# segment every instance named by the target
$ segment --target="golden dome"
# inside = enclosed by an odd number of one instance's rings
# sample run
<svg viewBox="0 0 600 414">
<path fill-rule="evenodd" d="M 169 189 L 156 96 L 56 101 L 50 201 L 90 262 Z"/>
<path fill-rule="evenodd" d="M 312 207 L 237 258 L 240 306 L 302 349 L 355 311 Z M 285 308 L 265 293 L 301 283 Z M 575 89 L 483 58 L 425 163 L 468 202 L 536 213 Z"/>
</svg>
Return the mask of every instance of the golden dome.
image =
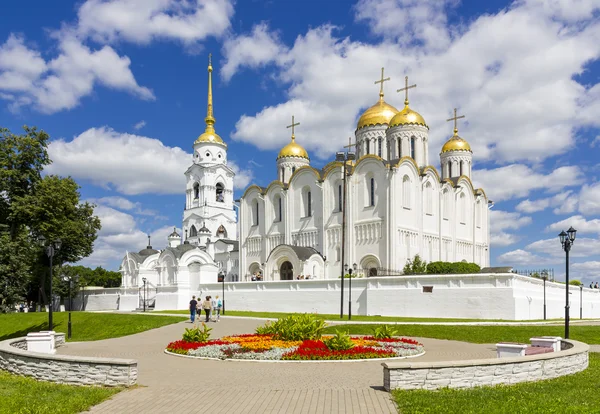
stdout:
<svg viewBox="0 0 600 414">
<path fill-rule="evenodd" d="M 403 110 L 399 111 L 392 119 L 389 123 L 389 128 L 394 127 L 400 125 L 421 125 L 427 127 L 426 123 L 423 117 L 418 113 L 410 108 L 405 101 L 405 106 Z"/>
<path fill-rule="evenodd" d="M 386 103 L 383 99 L 383 97 L 380 97 L 379 101 L 374 105 L 366 110 L 361 116 L 358 121 L 357 128 L 358 129 L 368 126 L 380 124 L 389 124 L 390 120 L 398 113 L 398 110 L 394 107 Z"/>
<path fill-rule="evenodd" d="M 441 153 L 452 151 L 468 151 L 472 152 L 472 151 L 468 142 L 456 134 L 446 142 L 442 148 Z"/>
<path fill-rule="evenodd" d="M 214 127 L 211 132 L 208 127 L 205 132 L 200 135 L 196 140 L 195 143 L 207 142 L 220 144 L 224 144 L 224 142 L 220 136 L 214 131 Z"/>
<path fill-rule="evenodd" d="M 309 159 L 307 151 L 301 146 L 295 142 L 295 138 L 296 137 L 292 136 L 291 142 L 282 148 L 279 153 L 277 159 L 288 157 L 296 157 Z"/>
</svg>

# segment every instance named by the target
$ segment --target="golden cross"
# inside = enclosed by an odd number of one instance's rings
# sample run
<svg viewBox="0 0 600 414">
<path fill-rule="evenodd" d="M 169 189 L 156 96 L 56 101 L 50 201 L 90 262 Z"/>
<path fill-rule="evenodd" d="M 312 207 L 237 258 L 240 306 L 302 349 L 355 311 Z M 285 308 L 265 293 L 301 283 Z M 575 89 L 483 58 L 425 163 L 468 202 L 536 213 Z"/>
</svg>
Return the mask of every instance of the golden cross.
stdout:
<svg viewBox="0 0 600 414">
<path fill-rule="evenodd" d="M 384 79 L 384 69 L 382 66 L 381 71 L 381 76 L 380 80 L 373 82 L 376 84 L 381 84 L 380 87 L 380 94 L 379 92 L 380 97 L 382 97 L 384 96 L 383 89 L 385 80 L 386 81 L 390 81 L 390 77 Z"/>
<path fill-rule="evenodd" d="M 300 125 L 300 123 L 295 123 L 295 119 L 293 114 L 292 116 L 292 124 L 288 126 L 285 127 L 288 128 L 292 128 L 292 139 L 296 138 L 295 137 L 294 131 L 294 127 Z"/>
<path fill-rule="evenodd" d="M 349 139 L 349 145 L 342 147 L 345 148 L 350 148 L 355 147 L 359 144 L 356 144 L 358 143 L 352 144 L 352 137 L 347 138 Z"/>
<path fill-rule="evenodd" d="M 454 135 L 457 135 L 458 131 L 457 124 L 457 120 L 463 118 L 465 118 L 465 115 L 457 116 L 457 108 L 454 108 L 454 117 L 447 119 L 447 123 L 449 121 L 454 121 Z"/>
<path fill-rule="evenodd" d="M 408 100 L 408 90 L 412 88 L 416 88 L 417 86 L 418 85 L 414 84 L 410 86 L 408 84 L 408 76 L 405 76 L 405 87 L 403 88 L 398 89 L 397 92 L 405 91 L 405 105 L 408 105 L 409 101 Z"/>
</svg>

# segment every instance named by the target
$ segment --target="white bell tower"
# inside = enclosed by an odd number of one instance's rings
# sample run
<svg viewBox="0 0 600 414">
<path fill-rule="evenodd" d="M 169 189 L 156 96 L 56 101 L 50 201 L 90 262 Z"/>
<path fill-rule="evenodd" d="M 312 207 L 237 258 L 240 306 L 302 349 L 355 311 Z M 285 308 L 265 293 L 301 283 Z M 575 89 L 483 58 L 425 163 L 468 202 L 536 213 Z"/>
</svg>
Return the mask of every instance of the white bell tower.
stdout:
<svg viewBox="0 0 600 414">
<path fill-rule="evenodd" d="M 205 120 L 206 125 L 204 133 L 199 136 L 194 143 L 193 163 L 186 172 L 186 201 L 183 220 L 183 230 L 191 244 L 199 245 L 201 236 L 208 236 L 208 231 L 211 237 L 216 238 L 218 233 L 225 239 L 236 239 L 236 215 L 234 210 L 233 187 L 234 172 L 227 165 L 227 145 L 216 132 L 214 126 L 216 121 L 213 114 L 212 79 L 212 70 L 211 55 L 209 55 L 208 74 L 208 91 L 207 114 Z M 201 229 L 203 234 L 199 234 Z"/>
</svg>

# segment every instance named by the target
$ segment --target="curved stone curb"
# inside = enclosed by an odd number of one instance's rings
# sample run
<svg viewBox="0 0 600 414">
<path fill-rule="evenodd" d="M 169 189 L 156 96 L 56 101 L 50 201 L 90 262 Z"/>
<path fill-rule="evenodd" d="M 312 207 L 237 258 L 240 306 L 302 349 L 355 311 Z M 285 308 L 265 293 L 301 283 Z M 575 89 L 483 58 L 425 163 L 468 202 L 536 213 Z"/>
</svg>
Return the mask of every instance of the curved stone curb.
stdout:
<svg viewBox="0 0 600 414">
<path fill-rule="evenodd" d="M 382 363 L 384 370 L 384 387 L 388 392 L 392 389 L 425 389 L 430 390 L 447 387 L 452 388 L 465 388 L 535 381 L 555 378 L 583 371 L 589 366 L 589 345 L 578 341 L 570 340 L 561 340 L 573 347 L 561 351 L 521 357 L 435 362 L 400 362 Z"/>
<path fill-rule="evenodd" d="M 0 342 L 0 369 L 16 374 L 31 377 L 40 380 L 77 385 L 128 386 L 136 385 L 138 372 L 136 360 L 93 357 L 86 357 L 37 353 L 22 349 L 23 344 L 26 340 L 25 336 Z"/>
<path fill-rule="evenodd" d="M 426 351 L 418 354 L 406 356 L 385 358 L 360 359 L 338 360 L 264 360 L 242 359 L 238 359 L 228 358 L 224 359 L 205 357 L 200 357 L 189 355 L 185 355 L 171 352 L 166 349 L 165 348 L 164 353 L 170 355 L 192 359 L 207 360 L 220 361 L 243 362 L 273 363 L 340 363 L 357 362 L 380 361 L 400 360 L 405 359 L 419 357 L 424 355 Z"/>
</svg>

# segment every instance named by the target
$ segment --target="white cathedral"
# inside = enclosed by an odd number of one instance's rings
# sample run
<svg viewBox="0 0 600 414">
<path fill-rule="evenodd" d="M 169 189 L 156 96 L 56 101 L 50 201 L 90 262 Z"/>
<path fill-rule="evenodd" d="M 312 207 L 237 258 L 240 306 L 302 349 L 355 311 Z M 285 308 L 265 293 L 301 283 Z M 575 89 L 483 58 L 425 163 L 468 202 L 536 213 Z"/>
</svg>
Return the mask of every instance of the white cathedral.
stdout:
<svg viewBox="0 0 600 414">
<path fill-rule="evenodd" d="M 265 188 L 254 185 L 249 186 L 238 201 L 234 201 L 233 184 L 234 172 L 227 165 L 227 145 L 216 132 L 212 98 L 212 64 L 208 64 L 208 99 L 205 131 L 194 142 L 193 162 L 186 172 L 186 194 L 181 237 L 174 228 L 163 251 L 150 246 L 136 253 L 127 252 L 121 264 L 122 288 L 136 288 L 147 285 L 164 288 L 156 296 L 156 301 L 163 300 L 162 308 L 185 308 L 190 294 L 200 291 L 202 285 L 221 281 L 278 280 L 338 278 L 342 272 L 342 253 L 347 264 L 355 263 L 358 276 L 400 275 L 407 260 L 418 254 L 426 261 L 464 261 L 477 263 L 482 267 L 489 266 L 489 229 L 488 200 L 483 189 L 475 189 L 471 181 L 472 152 L 468 143 L 458 135 L 456 111 L 454 118 L 454 134 L 443 146 L 440 155 L 442 175 L 429 161 L 428 127 L 423 117 L 409 107 L 408 90 L 416 85 L 402 87 L 406 94 L 405 105 L 401 112 L 384 101 L 382 72 L 379 101 L 360 116 L 355 133 L 356 152 L 338 153 L 336 159 L 320 170 L 311 167 L 308 152 L 296 142 L 293 116 L 291 141 L 280 150 L 276 163 L 277 178 Z M 342 247 L 342 235 L 345 231 L 345 243 Z M 239 206 L 239 221 L 235 210 Z"/>
</svg>

